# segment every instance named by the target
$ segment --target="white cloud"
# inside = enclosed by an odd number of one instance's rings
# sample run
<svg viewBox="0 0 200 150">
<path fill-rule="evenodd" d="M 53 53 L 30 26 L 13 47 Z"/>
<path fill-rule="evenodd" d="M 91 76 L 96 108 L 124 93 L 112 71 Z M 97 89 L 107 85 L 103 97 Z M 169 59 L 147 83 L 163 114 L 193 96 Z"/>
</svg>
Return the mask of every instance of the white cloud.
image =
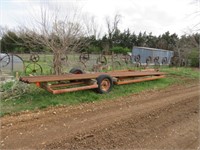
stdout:
<svg viewBox="0 0 200 150">
<path fill-rule="evenodd" d="M 191 17 L 194 12 L 199 8 L 195 4 L 191 4 L 191 0 L 138 0 L 76 0 L 51 0 L 47 1 L 27 0 L 13 0 L 8 1 L 4 0 L 5 1 L 1 1 L 2 5 L 1 12 L 2 16 L 0 25 L 6 25 L 10 27 L 14 27 L 20 24 L 25 23 L 30 23 L 29 19 L 34 16 L 36 17 L 40 17 L 40 9 L 41 5 L 48 7 L 50 12 L 57 6 L 57 8 L 60 8 L 62 13 L 69 13 L 73 9 L 77 9 L 84 13 L 92 16 L 96 16 L 96 19 L 99 25 L 102 25 L 105 31 L 105 17 L 108 16 L 113 17 L 117 13 L 122 14 L 122 21 L 120 25 L 121 30 L 128 28 L 137 33 L 141 31 L 144 32 L 144 31 L 151 32 L 157 35 L 161 34 L 169 30 L 171 32 L 175 32 L 179 34 L 183 34 L 183 30 L 189 27 L 193 27 L 198 21 L 199 17 Z"/>
</svg>

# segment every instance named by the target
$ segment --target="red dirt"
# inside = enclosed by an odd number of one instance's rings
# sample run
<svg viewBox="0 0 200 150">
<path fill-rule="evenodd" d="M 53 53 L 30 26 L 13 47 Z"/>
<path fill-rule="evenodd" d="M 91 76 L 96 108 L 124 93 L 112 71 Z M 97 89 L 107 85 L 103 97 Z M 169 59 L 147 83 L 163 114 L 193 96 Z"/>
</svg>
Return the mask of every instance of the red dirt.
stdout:
<svg viewBox="0 0 200 150">
<path fill-rule="evenodd" d="M 156 91 L 150 91 L 119 98 L 116 100 L 104 101 L 67 107 L 57 107 L 39 111 L 37 112 L 31 112 L 8 116 L 1 117 L 1 149 L 200 149 L 199 122 L 199 83 L 194 83 L 183 86 L 176 86 L 168 88 L 164 90 Z"/>
</svg>

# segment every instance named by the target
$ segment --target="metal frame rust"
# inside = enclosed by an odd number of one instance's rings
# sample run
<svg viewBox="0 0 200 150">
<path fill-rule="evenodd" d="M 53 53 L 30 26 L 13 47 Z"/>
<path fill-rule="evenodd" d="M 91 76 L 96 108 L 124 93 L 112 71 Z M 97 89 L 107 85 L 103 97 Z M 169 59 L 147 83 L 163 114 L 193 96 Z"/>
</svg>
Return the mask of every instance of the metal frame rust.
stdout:
<svg viewBox="0 0 200 150">
<path fill-rule="evenodd" d="M 108 75 L 113 78 L 113 83 L 117 85 L 127 84 L 139 82 L 154 80 L 163 78 L 165 77 L 165 73 L 153 71 L 143 71 L 123 70 L 118 70 L 120 71 L 116 71 L 104 73 L 99 73 L 101 72 L 95 73 L 75 74 L 56 75 L 40 76 L 20 77 L 20 81 L 27 83 L 36 83 L 37 86 L 42 88 L 54 94 L 58 94 L 62 93 L 78 91 L 83 90 L 94 89 L 98 88 L 99 85 L 93 80 L 95 80 L 101 75 Z"/>
<path fill-rule="evenodd" d="M 127 84 L 141 82 L 145 81 L 149 81 L 158 79 L 165 78 L 165 76 L 163 75 L 161 75 L 159 76 L 150 77 L 146 78 L 138 79 L 126 80 L 120 81 L 120 80 L 116 82 L 113 83 L 117 85 Z"/>
<path fill-rule="evenodd" d="M 76 85 L 80 85 L 84 83 L 82 82 L 74 82 L 76 83 L 66 84 L 56 84 L 48 85 L 48 83 L 44 83 L 41 85 L 41 89 L 42 88 L 54 94 L 59 94 L 69 92 L 71 92 L 83 90 L 94 89 L 98 87 L 98 85 L 97 84 L 87 85 L 77 87 L 73 87 L 67 88 L 69 86 Z M 66 87 L 63 89 L 55 89 L 55 87 Z"/>
</svg>

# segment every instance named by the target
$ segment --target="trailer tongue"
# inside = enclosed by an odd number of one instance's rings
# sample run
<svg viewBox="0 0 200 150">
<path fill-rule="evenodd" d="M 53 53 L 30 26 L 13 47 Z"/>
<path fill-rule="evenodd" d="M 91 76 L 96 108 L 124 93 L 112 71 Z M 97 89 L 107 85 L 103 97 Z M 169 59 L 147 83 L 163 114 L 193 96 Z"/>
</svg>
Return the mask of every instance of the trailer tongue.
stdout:
<svg viewBox="0 0 200 150">
<path fill-rule="evenodd" d="M 116 71 L 104 73 L 97 72 L 95 73 L 71 74 L 71 73 L 63 75 L 58 75 L 36 76 L 30 76 L 20 77 L 20 81 L 27 83 L 35 83 L 37 86 L 42 88 L 54 94 L 58 94 L 67 92 L 80 91 L 80 90 L 95 89 L 100 93 L 108 93 L 112 88 L 113 84 L 117 84 L 117 85 L 134 83 L 159 79 L 165 77 L 165 74 L 161 72 L 151 71 L 134 71 L 125 70 L 121 71 Z"/>
</svg>

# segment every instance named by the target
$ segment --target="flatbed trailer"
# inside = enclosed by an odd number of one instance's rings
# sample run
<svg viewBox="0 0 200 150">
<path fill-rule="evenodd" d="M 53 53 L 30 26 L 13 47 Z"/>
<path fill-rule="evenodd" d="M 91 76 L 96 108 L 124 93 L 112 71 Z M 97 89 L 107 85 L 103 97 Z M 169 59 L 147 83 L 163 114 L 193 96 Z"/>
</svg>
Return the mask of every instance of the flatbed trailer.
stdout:
<svg viewBox="0 0 200 150">
<path fill-rule="evenodd" d="M 35 76 L 28 76 L 20 77 L 20 81 L 31 84 L 31 83 L 35 83 L 37 86 L 42 88 L 54 94 L 58 94 L 63 93 L 77 91 L 91 89 L 97 89 L 98 92 L 102 94 L 105 93 L 109 93 L 112 88 L 113 84 L 119 85 L 123 84 L 127 84 L 146 81 L 154 80 L 162 78 L 164 78 L 166 73 L 154 71 L 140 71 L 126 70 L 122 70 L 120 71 L 104 72 L 86 73 L 78 72 L 70 73 L 62 75 L 57 75 Z"/>
</svg>

